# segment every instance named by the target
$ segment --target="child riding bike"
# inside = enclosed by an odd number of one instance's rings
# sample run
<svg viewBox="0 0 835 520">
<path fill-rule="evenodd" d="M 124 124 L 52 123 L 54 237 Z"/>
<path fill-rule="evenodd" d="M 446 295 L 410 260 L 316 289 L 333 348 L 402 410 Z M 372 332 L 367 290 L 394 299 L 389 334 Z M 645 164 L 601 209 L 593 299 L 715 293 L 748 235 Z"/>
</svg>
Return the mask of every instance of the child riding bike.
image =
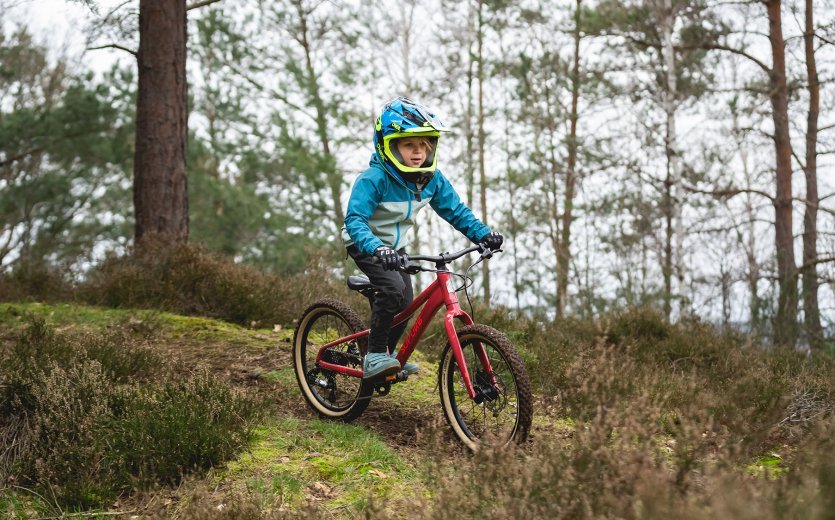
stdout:
<svg viewBox="0 0 835 520">
<path fill-rule="evenodd" d="M 368 379 L 392 375 L 402 370 L 393 352 L 407 324 L 391 328 L 392 318 L 409 305 L 413 298 L 412 284 L 408 273 L 398 271 L 409 240 L 408 232 L 418 213 L 427 203 L 445 220 L 474 243 L 479 243 L 492 250 L 499 249 L 503 241 L 502 234 L 490 230 L 462 201 L 448 180 L 437 168 L 438 146 L 441 133 L 449 131 L 430 109 L 407 98 L 399 97 L 385 104 L 375 124 L 374 148 L 369 167 L 354 181 L 341 234 L 348 253 L 369 279 L 376 291 L 373 304 L 367 354 L 363 362 L 363 378 Z M 418 366 L 407 362 L 402 369 L 408 373 L 418 372 Z"/>
</svg>

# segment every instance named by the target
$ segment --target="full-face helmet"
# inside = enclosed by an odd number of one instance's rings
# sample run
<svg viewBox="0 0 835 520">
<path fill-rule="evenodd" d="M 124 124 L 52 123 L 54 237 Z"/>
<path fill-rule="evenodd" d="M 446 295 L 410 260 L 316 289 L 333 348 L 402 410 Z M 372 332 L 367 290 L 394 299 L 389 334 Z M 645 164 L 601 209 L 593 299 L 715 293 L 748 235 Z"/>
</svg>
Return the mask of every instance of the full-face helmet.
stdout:
<svg viewBox="0 0 835 520">
<path fill-rule="evenodd" d="M 383 162 L 392 166 L 405 180 L 418 183 L 425 183 L 433 176 L 437 168 L 437 149 L 440 133 L 450 131 L 436 116 L 430 109 L 405 97 L 398 97 L 384 105 L 382 112 L 376 121 L 374 140 L 376 152 Z M 423 163 L 419 165 L 408 165 L 398 150 L 396 139 L 418 137 L 427 139 L 429 145 L 429 150 Z"/>
</svg>

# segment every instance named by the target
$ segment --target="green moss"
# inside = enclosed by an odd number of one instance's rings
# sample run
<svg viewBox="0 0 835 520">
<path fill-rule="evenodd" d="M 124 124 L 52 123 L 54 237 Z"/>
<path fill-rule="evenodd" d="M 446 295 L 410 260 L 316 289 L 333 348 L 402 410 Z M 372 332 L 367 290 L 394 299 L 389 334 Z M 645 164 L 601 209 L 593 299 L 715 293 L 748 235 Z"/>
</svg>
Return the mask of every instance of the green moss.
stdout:
<svg viewBox="0 0 835 520">
<path fill-rule="evenodd" d="M 361 427 L 337 422 L 316 420 L 308 421 L 289 417 L 275 420 L 256 431 L 256 440 L 250 452 L 229 464 L 226 469 L 216 474 L 217 483 L 225 485 L 236 491 L 251 494 L 262 504 L 285 504 L 298 509 L 308 500 L 326 500 L 327 509 L 358 512 L 367 504 L 369 497 L 403 499 L 422 489 L 418 474 L 375 434 Z"/>
<path fill-rule="evenodd" d="M 768 453 L 757 458 L 745 468 L 746 472 L 754 476 L 768 478 L 772 479 L 780 477 L 787 473 L 788 469 L 784 464 L 783 458 L 775 453 Z"/>
<path fill-rule="evenodd" d="M 276 331 L 267 329 L 248 329 L 225 322 L 208 318 L 184 316 L 166 313 L 160 313 L 160 319 L 166 332 L 175 338 L 186 338 L 192 341 L 223 343 L 230 348 L 244 348 L 249 351 L 261 351 L 273 348 L 279 343 L 288 343 L 292 335 L 292 329 L 280 329 Z"/>
<path fill-rule="evenodd" d="M 263 379 L 270 382 L 276 383 L 284 387 L 289 391 L 296 386 L 296 379 L 295 372 L 293 367 L 288 367 L 268 372 L 262 375 Z"/>
<path fill-rule="evenodd" d="M 150 332 L 160 333 L 176 340 L 186 340 L 193 343 L 205 343 L 220 344 L 226 349 L 237 348 L 252 352 L 261 352 L 274 348 L 280 344 L 289 344 L 292 334 L 292 329 L 248 329 L 222 321 L 208 318 L 184 316 L 164 312 L 141 310 L 100 308 L 91 306 L 68 304 L 19 303 L 9 304 L 0 304 L 0 324 L 13 328 L 22 327 L 28 314 L 43 318 L 48 324 L 61 330 L 66 329 L 92 330 L 122 324 L 137 329 L 146 329 Z"/>
<path fill-rule="evenodd" d="M 429 407 L 436 407 L 440 411 L 440 401 L 437 384 L 438 363 L 430 362 L 422 352 L 414 352 L 408 361 L 419 364 L 420 372 L 409 377 L 407 381 L 398 383 L 392 386 L 391 393 L 386 397 L 375 402 L 393 403 L 398 409 L 414 411 L 427 409 Z"/>
<path fill-rule="evenodd" d="M 131 311 L 115 309 L 105 309 L 81 305 L 65 304 L 17 303 L 5 303 L 0 305 L 0 323 L 13 327 L 19 327 L 24 323 L 27 315 L 33 315 L 44 318 L 51 325 L 60 327 L 67 326 L 90 328 L 100 328 L 129 319 L 133 315 L 143 311 Z"/>
</svg>

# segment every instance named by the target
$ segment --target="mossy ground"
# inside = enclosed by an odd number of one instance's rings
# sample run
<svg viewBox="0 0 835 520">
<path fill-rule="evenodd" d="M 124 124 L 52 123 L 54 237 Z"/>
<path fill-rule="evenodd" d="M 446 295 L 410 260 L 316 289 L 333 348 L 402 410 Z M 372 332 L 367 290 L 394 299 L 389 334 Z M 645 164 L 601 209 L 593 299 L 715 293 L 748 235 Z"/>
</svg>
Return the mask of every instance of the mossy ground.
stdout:
<svg viewBox="0 0 835 520">
<path fill-rule="evenodd" d="M 368 409 L 353 425 L 321 420 L 302 402 L 291 363 L 292 329 L 249 329 L 207 318 L 189 317 L 154 311 L 108 309 L 68 304 L 4 304 L 0 304 L 0 340 L 9 340 L 25 325 L 27 315 L 39 316 L 62 332 L 94 331 L 109 327 L 126 327 L 148 337 L 151 346 L 196 368 L 205 367 L 228 378 L 231 384 L 264 396 L 269 418 L 257 428 L 257 436 L 249 451 L 223 467 L 215 468 L 203 483 L 211 490 L 209 500 L 218 508 L 233 497 L 245 497 L 265 513 L 299 512 L 312 505 L 330 517 L 355 517 L 371 506 L 395 511 L 426 498 L 433 476 L 430 464 L 440 456 L 446 460 L 448 471 L 454 472 L 456 459 L 467 456 L 443 424 L 437 385 L 437 355 L 416 352 L 411 359 L 421 365 L 421 371 L 406 382 L 394 385 L 388 397 L 375 397 Z M 564 417 L 552 400 L 538 396 L 531 438 L 534 451 L 539 439 L 570 438 L 577 427 L 572 419 Z M 27 494 L 24 490 L 8 490 L 0 495 L 0 514 L 9 517 L 37 517 L 57 513 L 49 502 Z M 767 453 L 742 470 L 756 476 L 775 478 L 786 472 L 781 458 Z M 165 511 L 176 516 L 181 507 L 193 499 L 185 486 L 168 494 Z M 143 506 L 136 502 L 129 508 L 141 510 Z"/>
<path fill-rule="evenodd" d="M 431 423 L 431 418 L 440 413 L 436 382 L 437 366 L 416 352 L 411 359 L 421 364 L 421 372 L 394 386 L 389 396 L 374 399 L 365 416 L 352 425 L 320 420 L 304 404 L 299 393 L 290 357 L 292 329 L 248 329 L 216 320 L 149 311 L 109 309 L 67 304 L 49 305 L 35 303 L 11 304 L 0 304 L 0 326 L 4 336 L 10 337 L 24 327 L 28 316 L 40 317 L 59 331 L 90 332 L 109 327 L 124 326 L 148 335 L 150 345 L 195 367 L 202 366 L 229 376 L 233 383 L 265 396 L 270 418 L 257 429 L 257 437 L 249 451 L 223 468 L 216 468 L 208 478 L 214 493 L 210 500 L 220 506 L 227 496 L 245 496 L 255 501 L 264 512 L 295 511 L 312 504 L 338 517 L 355 515 L 368 506 L 373 497 L 378 507 L 388 508 L 409 503 L 411 497 L 425 495 L 427 474 L 415 444 L 400 447 L 396 439 L 410 438 L 420 426 Z M 11 516 L 32 517 L 51 512 L 49 503 L 14 492 L 0 495 L 0 510 Z M 173 493 L 174 502 L 189 502 L 189 496 Z M 176 516 L 177 504 L 172 502 L 170 510 Z M 393 435 L 401 430 L 404 436 Z"/>
<path fill-rule="evenodd" d="M 292 417 L 272 420 L 258 429 L 256 441 L 250 452 L 214 474 L 216 488 L 239 495 L 246 494 L 254 497 L 264 510 L 281 510 L 296 509 L 311 501 L 322 503 L 324 508 L 335 513 L 344 512 L 353 516 L 369 505 L 370 496 L 381 502 L 403 503 L 423 489 L 419 472 L 398 455 L 379 435 L 359 425 Z"/>
</svg>

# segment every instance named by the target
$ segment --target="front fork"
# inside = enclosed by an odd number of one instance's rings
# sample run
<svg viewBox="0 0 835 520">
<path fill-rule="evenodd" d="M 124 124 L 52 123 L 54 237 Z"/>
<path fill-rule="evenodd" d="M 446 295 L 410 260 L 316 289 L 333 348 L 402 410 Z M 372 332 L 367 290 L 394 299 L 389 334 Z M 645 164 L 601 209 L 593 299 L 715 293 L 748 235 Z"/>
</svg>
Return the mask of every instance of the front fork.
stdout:
<svg viewBox="0 0 835 520">
<path fill-rule="evenodd" d="M 469 315 L 463 312 L 458 313 L 448 312 L 445 318 L 445 327 L 455 360 L 459 368 L 464 385 L 470 399 L 475 400 L 476 396 L 476 392 L 472 382 L 458 337 L 454 322 L 456 318 L 460 319 L 465 325 L 473 325 L 473 320 Z M 485 372 L 491 375 L 491 383 L 495 385 L 496 381 L 485 349 L 481 342 L 476 342 L 473 347 L 478 358 Z"/>
</svg>

